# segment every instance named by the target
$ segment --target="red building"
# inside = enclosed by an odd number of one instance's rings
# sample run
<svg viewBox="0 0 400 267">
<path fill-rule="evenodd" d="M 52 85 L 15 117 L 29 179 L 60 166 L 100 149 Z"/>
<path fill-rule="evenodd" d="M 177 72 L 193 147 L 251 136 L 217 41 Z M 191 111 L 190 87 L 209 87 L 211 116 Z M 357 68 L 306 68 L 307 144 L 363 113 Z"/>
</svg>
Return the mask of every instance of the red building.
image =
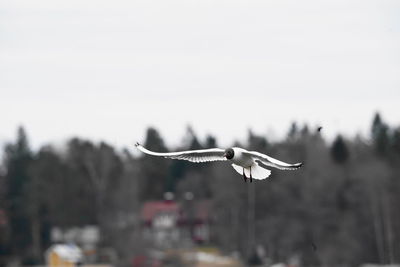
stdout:
<svg viewBox="0 0 400 267">
<path fill-rule="evenodd" d="M 184 244 L 185 242 L 198 243 L 208 242 L 210 234 L 209 233 L 211 202 L 206 200 L 196 201 L 191 200 L 189 201 L 177 202 L 172 200 L 170 201 L 153 201 L 147 202 L 143 205 L 141 213 L 141 218 L 144 228 L 145 237 L 153 241 L 158 245 L 162 247 L 168 247 L 172 246 L 177 242 Z"/>
</svg>

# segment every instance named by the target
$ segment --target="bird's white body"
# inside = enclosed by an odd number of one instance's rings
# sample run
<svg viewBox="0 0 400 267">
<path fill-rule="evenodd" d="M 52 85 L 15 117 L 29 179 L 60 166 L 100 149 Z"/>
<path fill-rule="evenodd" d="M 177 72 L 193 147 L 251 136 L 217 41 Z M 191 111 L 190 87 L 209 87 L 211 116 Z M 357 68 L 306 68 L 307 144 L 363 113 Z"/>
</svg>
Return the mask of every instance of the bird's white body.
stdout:
<svg viewBox="0 0 400 267">
<path fill-rule="evenodd" d="M 234 154 L 233 158 L 229 160 L 233 163 L 232 166 L 238 173 L 243 175 L 247 177 L 251 177 L 255 179 L 260 180 L 267 178 L 271 173 L 270 169 L 263 168 L 255 161 L 254 157 L 253 157 L 249 154 L 247 150 L 237 147 L 233 147 Z"/>
<path fill-rule="evenodd" d="M 242 148 L 238 147 L 234 147 L 232 148 L 235 153 L 232 159 L 230 159 L 231 162 L 235 164 L 244 167 L 242 168 L 247 168 L 253 165 L 254 164 L 254 160 L 250 155 L 243 153 L 243 152 L 247 151 Z"/>
<path fill-rule="evenodd" d="M 255 162 L 253 158 L 249 155 L 244 153 L 246 150 L 243 149 L 238 147 L 234 147 L 232 148 L 234 151 L 234 157 L 231 159 L 230 160 L 231 162 L 244 168 L 248 168 L 252 166 Z"/>
</svg>

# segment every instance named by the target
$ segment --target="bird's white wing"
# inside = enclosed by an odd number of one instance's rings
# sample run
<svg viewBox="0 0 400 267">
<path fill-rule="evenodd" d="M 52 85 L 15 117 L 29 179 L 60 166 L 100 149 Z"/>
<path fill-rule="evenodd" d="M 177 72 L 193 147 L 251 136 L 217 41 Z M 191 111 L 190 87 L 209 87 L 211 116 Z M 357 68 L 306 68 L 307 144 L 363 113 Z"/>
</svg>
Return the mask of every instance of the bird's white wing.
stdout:
<svg viewBox="0 0 400 267">
<path fill-rule="evenodd" d="M 264 154 L 254 151 L 246 151 L 241 153 L 247 154 L 254 158 L 256 160 L 254 161 L 259 161 L 263 164 L 267 166 L 274 167 L 283 170 L 294 170 L 299 168 L 304 164 L 300 163 L 291 164 L 280 161 Z"/>
<path fill-rule="evenodd" d="M 223 161 L 227 159 L 224 156 L 224 150 L 219 148 L 215 148 L 199 150 L 194 150 L 177 152 L 163 153 L 150 151 L 138 143 L 134 144 L 138 149 L 144 153 L 155 156 L 159 156 L 174 159 L 185 160 L 197 163 L 201 162 L 218 161 Z"/>
</svg>

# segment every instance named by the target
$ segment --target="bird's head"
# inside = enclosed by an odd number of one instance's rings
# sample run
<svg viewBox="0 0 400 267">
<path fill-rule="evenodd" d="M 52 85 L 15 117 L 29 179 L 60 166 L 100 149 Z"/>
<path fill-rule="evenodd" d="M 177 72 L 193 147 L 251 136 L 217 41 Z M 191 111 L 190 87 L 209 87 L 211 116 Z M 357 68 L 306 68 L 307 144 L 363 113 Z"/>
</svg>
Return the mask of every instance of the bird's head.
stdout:
<svg viewBox="0 0 400 267">
<path fill-rule="evenodd" d="M 230 160 L 231 159 L 234 157 L 234 150 L 231 148 L 229 148 L 225 150 L 224 157 L 225 157 Z"/>
</svg>

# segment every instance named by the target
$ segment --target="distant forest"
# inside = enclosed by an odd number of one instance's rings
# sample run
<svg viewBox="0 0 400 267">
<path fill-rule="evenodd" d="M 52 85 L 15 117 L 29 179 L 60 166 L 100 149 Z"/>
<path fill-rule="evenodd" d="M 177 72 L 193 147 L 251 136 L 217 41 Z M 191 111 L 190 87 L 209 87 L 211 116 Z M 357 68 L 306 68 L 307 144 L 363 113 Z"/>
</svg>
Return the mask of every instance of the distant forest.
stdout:
<svg viewBox="0 0 400 267">
<path fill-rule="evenodd" d="M 323 132 L 293 123 L 286 137 L 276 142 L 271 142 L 268 138 L 249 131 L 248 138 L 233 145 L 259 151 L 287 162 L 304 162 L 304 167 L 295 171 L 273 170 L 272 175 L 266 180 L 247 183 L 225 162 L 199 164 L 140 155 L 133 157 L 134 146 L 120 152 L 105 142 L 96 143 L 78 138 L 69 139 L 64 149 L 45 146 L 34 152 L 30 147 L 27 134 L 22 127 L 18 129 L 16 139 L 5 146 L 0 169 L 0 209 L 5 215 L 7 222 L 0 225 L 0 259 L 18 256 L 27 264 L 43 262 L 43 252 L 50 244 L 50 231 L 53 226 L 64 228 L 94 224 L 100 227 L 102 235 L 102 245 L 114 247 L 121 258 L 129 259 L 136 253 L 141 253 L 147 244 L 141 243 L 139 215 L 143 203 L 150 200 L 163 199 L 163 193 L 167 191 L 174 192 L 177 201 L 183 198 L 185 192 L 191 191 L 197 200 L 210 199 L 213 204 L 212 245 L 227 253 L 236 252 L 249 256 L 258 244 L 264 247 L 266 255 L 275 262 L 286 261 L 292 257 L 299 258 L 304 266 L 356 266 L 362 263 L 391 263 L 400 261 L 400 127 L 387 125 L 378 113 L 372 118 L 370 135 L 367 139 L 360 137 L 349 139 L 339 135 L 330 143 L 323 138 Z M 201 141 L 189 127 L 181 147 L 168 148 L 156 128 L 148 128 L 143 145 L 147 148 L 156 151 L 171 151 L 217 147 L 219 142 L 212 135 Z"/>
</svg>

